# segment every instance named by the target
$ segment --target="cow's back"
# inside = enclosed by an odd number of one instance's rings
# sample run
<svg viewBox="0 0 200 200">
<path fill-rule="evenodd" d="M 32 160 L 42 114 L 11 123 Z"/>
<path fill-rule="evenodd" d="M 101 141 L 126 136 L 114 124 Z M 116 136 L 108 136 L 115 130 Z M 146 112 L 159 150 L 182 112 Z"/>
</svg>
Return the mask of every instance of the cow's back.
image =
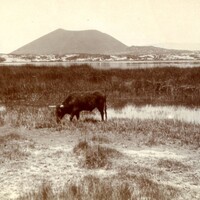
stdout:
<svg viewBox="0 0 200 200">
<path fill-rule="evenodd" d="M 64 102 L 62 103 L 66 106 L 69 106 L 79 108 L 81 110 L 91 110 L 98 106 L 98 105 L 103 103 L 104 101 L 105 103 L 105 95 L 98 91 L 93 91 L 95 92 L 82 92 L 84 93 L 78 92 L 74 92 L 68 95 L 68 96 Z"/>
</svg>

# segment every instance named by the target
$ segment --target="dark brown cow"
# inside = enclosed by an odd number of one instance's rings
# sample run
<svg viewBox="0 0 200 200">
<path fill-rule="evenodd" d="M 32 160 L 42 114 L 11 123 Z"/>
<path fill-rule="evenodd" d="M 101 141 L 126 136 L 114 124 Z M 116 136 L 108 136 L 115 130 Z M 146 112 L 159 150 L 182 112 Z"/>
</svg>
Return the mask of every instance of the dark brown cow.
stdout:
<svg viewBox="0 0 200 200">
<path fill-rule="evenodd" d="M 101 115 L 101 118 L 103 122 L 104 120 L 104 113 L 107 121 L 106 102 L 106 96 L 101 93 L 97 91 L 94 92 L 78 93 L 73 93 L 69 94 L 65 101 L 60 105 L 56 106 L 56 113 L 57 123 L 59 123 L 64 116 L 66 114 L 70 114 L 70 120 L 71 122 L 74 116 L 75 115 L 78 121 L 80 114 L 80 112 L 84 110 L 87 111 L 91 111 L 96 108 L 98 109 Z"/>
</svg>

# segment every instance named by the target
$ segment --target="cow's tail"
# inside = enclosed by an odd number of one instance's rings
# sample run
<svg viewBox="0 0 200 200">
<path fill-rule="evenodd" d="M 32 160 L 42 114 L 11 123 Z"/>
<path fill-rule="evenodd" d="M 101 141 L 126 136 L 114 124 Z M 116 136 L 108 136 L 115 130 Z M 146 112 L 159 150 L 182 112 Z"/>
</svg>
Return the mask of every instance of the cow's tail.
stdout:
<svg viewBox="0 0 200 200">
<path fill-rule="evenodd" d="M 105 119 L 107 122 L 107 107 L 106 98 L 106 94 L 105 96 L 105 102 L 104 107 Z"/>
</svg>

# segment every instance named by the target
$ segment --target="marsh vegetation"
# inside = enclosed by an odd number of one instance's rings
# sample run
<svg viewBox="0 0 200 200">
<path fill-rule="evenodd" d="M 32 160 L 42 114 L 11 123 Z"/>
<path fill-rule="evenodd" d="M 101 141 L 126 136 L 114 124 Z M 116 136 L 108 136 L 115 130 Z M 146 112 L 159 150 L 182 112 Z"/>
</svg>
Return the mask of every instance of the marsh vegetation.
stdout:
<svg viewBox="0 0 200 200">
<path fill-rule="evenodd" d="M 60 103 L 70 91 L 83 91 L 102 90 L 108 95 L 108 101 L 111 106 L 122 106 L 128 103 L 140 104 L 169 105 L 199 106 L 200 102 L 200 68 L 180 68 L 170 67 L 142 69 L 111 69 L 105 70 L 99 69 L 95 69 L 88 65 L 72 66 L 66 68 L 64 67 L 36 67 L 30 65 L 19 67 L 0 66 L 0 81 L 1 89 L 0 93 L 1 101 L 11 104 L 22 104 L 36 106 L 43 106 Z"/>
</svg>

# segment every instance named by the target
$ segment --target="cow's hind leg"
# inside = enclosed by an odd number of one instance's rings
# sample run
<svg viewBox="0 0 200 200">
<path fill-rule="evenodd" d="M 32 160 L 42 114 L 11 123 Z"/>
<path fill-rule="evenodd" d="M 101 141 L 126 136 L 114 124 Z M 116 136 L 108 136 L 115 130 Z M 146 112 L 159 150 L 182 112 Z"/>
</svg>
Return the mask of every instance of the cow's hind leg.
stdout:
<svg viewBox="0 0 200 200">
<path fill-rule="evenodd" d="M 98 108 L 99 112 L 100 112 L 102 121 L 104 121 L 104 113 L 103 108 Z"/>
<path fill-rule="evenodd" d="M 102 111 L 100 112 L 101 114 L 102 121 L 104 121 L 104 112 Z"/>
</svg>

